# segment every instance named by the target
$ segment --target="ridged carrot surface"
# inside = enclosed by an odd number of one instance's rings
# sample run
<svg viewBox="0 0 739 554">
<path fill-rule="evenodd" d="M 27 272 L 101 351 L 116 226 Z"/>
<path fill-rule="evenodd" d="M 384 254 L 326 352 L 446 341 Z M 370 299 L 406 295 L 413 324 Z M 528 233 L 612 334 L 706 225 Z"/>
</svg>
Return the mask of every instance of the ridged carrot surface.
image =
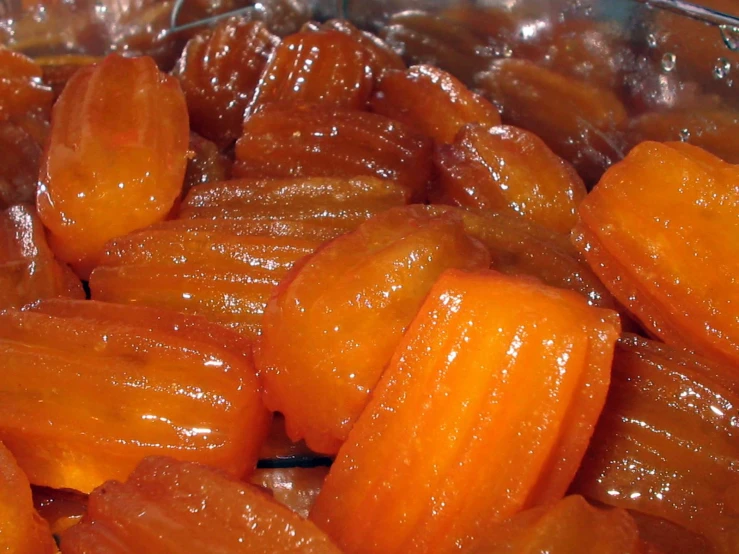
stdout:
<svg viewBox="0 0 739 554">
<path fill-rule="evenodd" d="M 310 515 L 347 553 L 450 552 L 468 548 L 485 538 L 491 524 L 508 518 L 523 509 L 562 498 L 577 469 L 603 405 L 608 386 L 613 345 L 620 330 L 615 312 L 591 307 L 578 294 L 491 272 L 469 273 L 450 269 L 438 280 L 401 341 L 371 399 L 342 447 Z"/>
</svg>

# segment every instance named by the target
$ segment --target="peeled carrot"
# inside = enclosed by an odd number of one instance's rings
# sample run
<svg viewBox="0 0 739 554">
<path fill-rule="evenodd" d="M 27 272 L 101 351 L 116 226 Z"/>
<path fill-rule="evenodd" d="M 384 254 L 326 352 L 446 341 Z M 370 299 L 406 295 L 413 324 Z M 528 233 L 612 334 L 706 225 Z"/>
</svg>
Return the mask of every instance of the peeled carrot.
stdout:
<svg viewBox="0 0 739 554">
<path fill-rule="evenodd" d="M 562 498 L 576 471 L 605 400 L 613 347 L 619 331 L 618 316 L 612 311 L 588 306 L 585 299 L 573 292 L 551 288 L 532 280 L 506 276 L 489 271 L 474 274 L 450 269 L 438 279 L 396 351 L 370 401 L 342 447 L 310 515 L 348 554 L 433 552 L 439 554 L 468 548 L 485 537 L 491 523 L 504 520 L 523 509 Z"/>
</svg>

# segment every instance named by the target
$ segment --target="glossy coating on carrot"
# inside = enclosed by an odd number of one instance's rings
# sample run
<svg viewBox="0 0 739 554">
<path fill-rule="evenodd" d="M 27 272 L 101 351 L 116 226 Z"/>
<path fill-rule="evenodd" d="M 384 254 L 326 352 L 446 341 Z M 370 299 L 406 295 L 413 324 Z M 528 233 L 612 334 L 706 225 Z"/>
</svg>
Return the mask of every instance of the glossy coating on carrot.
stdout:
<svg viewBox="0 0 739 554">
<path fill-rule="evenodd" d="M 45 159 L 40 172 L 37 199 L 39 214 L 49 232 L 49 242 L 58 256 L 72 265 L 81 277 L 86 278 L 96 263 L 104 245 L 108 240 L 164 219 L 180 194 L 185 172 L 189 129 L 186 105 L 177 80 L 160 72 L 150 58 L 125 59 L 117 55 L 110 55 L 97 65 L 84 68 L 75 74 L 54 106 L 50 139 Z"/>
<path fill-rule="evenodd" d="M 485 213 L 451 206 L 433 205 L 415 205 L 411 208 L 418 213 L 434 214 L 453 213 L 462 218 L 466 232 L 484 244 L 492 255 L 491 268 L 508 275 L 533 277 L 550 286 L 572 290 L 584 296 L 590 305 L 614 309 L 614 301 L 608 290 L 579 256 L 566 237 L 527 221 L 523 218 L 502 213 Z"/>
<path fill-rule="evenodd" d="M 503 59 L 495 62 L 489 71 L 479 77 L 479 85 L 485 95 L 501 107 L 503 122 L 523 128 L 536 134 L 557 154 L 572 163 L 586 182 L 595 182 L 609 165 L 622 157 L 622 148 L 619 141 L 619 131 L 626 122 L 627 113 L 621 102 L 612 92 L 538 66 L 535 62 L 519 59 Z"/>
<path fill-rule="evenodd" d="M 290 227 L 282 228 L 257 222 L 209 222 L 206 226 L 196 220 L 169 221 L 109 242 L 100 265 L 91 273 L 90 284 L 93 299 L 158 307 L 201 316 L 251 337 L 259 335 L 264 307 L 274 288 L 297 261 L 315 251 L 327 237 L 323 230 L 300 229 L 305 235 L 292 236 Z"/>
<path fill-rule="evenodd" d="M 377 83 L 370 103 L 371 109 L 375 112 L 403 122 L 431 137 L 439 143 L 451 143 L 461 128 L 467 123 L 479 123 L 488 127 L 500 124 L 500 116 L 496 108 L 486 99 L 470 90 L 454 76 L 438 68 L 428 65 L 418 65 L 405 70 L 390 70 L 384 73 Z"/>
<path fill-rule="evenodd" d="M 472 274 L 450 269 L 437 281 L 397 349 L 371 399 L 339 453 L 310 515 L 347 553 L 450 552 L 468 549 L 489 535 L 491 524 L 507 519 L 522 509 L 559 500 L 564 494 L 579 465 L 606 396 L 613 345 L 620 330 L 615 312 L 590 307 L 579 295 L 489 271 Z"/>
<path fill-rule="evenodd" d="M 739 239 L 736 226 L 739 208 L 736 198 L 736 183 L 739 178 L 739 167 L 728 164 L 699 148 L 687 144 L 646 142 L 634 148 L 624 161 L 612 167 L 580 206 L 580 220 L 573 233 L 573 240 L 592 268 L 609 288 L 615 297 L 635 315 L 648 330 L 666 342 L 679 347 L 687 347 L 703 354 L 735 365 L 739 364 L 739 327 L 735 307 L 739 299 Z"/>
<path fill-rule="evenodd" d="M 310 106 L 296 107 L 292 106 L 268 105 L 246 120 L 243 133 L 236 146 L 235 176 L 249 178 L 327 177 L 341 177 L 352 178 L 363 174 L 395 181 L 410 191 L 414 199 L 420 200 L 426 197 L 425 188 L 431 176 L 432 164 L 432 145 L 430 140 L 406 125 L 380 115 L 351 110 Z"/>
<path fill-rule="evenodd" d="M 146 458 L 124 483 L 113 481 L 106 483 L 91 494 L 87 514 L 81 524 L 62 534 L 62 554 L 122 554 L 126 553 L 169 554 L 173 552 L 219 552 L 224 554 L 265 553 L 341 554 L 335 545 L 314 525 L 278 503 L 256 487 L 229 478 L 211 468 L 192 463 L 178 462 L 168 458 Z"/>
<path fill-rule="evenodd" d="M 711 553 L 726 554 L 734 552 L 739 544 L 739 507 L 736 500 L 739 489 L 739 450 L 736 427 L 739 416 L 739 374 L 732 368 L 713 363 L 659 343 L 634 336 L 627 336 L 617 344 L 611 388 L 606 405 L 587 454 L 573 486 L 573 491 L 604 503 L 638 511 L 665 519 L 704 537 L 708 541 Z"/>
<path fill-rule="evenodd" d="M 266 307 L 261 340 L 255 345 L 255 359 L 265 387 L 265 400 L 270 408 L 284 414 L 289 435 L 293 440 L 304 439 L 312 450 L 331 454 L 336 453 L 363 409 L 394 350 L 430 288 L 441 273 L 448 268 L 486 269 L 491 261 L 485 246 L 466 235 L 461 220 L 453 215 L 430 216 L 402 208 L 387 212 L 370 220 L 351 233 L 338 238 L 322 247 L 315 255 L 303 261 L 284 279 Z"/>
<path fill-rule="evenodd" d="M 47 115 L 53 101 L 53 95 L 51 89 L 42 82 L 42 70 L 33 60 L 22 54 L 0 46 L 0 121 L 11 118 L 20 117 L 32 111 L 41 111 Z"/>
<path fill-rule="evenodd" d="M 216 144 L 191 131 L 188 152 L 188 160 L 183 189 L 185 193 L 194 186 L 205 183 L 223 181 L 230 178 L 232 166 L 232 160 L 220 151 Z"/>
<path fill-rule="evenodd" d="M 229 146 L 240 136 L 245 112 L 269 57 L 279 41 L 262 22 L 233 18 L 220 22 L 210 33 L 198 35 L 188 42 L 173 72 L 180 82 L 187 101 L 191 124 L 193 130 L 223 147 Z"/>
<path fill-rule="evenodd" d="M 88 492 L 108 479 L 125 477 L 144 456 L 166 452 L 180 459 L 205 462 L 239 476 L 253 468 L 268 425 L 268 414 L 261 402 L 259 386 L 250 358 L 240 350 L 225 349 L 220 337 L 228 331 L 178 314 L 161 314 L 156 311 L 108 305 L 92 301 L 55 301 L 47 308 L 44 301 L 23 311 L 10 310 L 0 314 L 0 347 L 6 366 L 0 384 L 5 400 L 0 409 L 0 435 L 34 484 Z"/>
<path fill-rule="evenodd" d="M 284 220 L 319 224 L 335 231 L 335 236 L 354 229 L 360 224 L 373 216 L 386 210 L 406 204 L 410 195 L 407 189 L 394 182 L 369 176 L 349 178 L 332 178 L 328 177 L 283 179 L 236 179 L 199 186 L 190 191 L 180 208 L 180 217 L 185 218 Z"/>
<path fill-rule="evenodd" d="M 332 107 L 340 107 L 360 110 L 364 108 L 372 90 L 373 78 L 369 57 L 361 43 L 348 34 L 328 30 L 316 32 L 300 32 L 285 38 L 273 53 L 261 77 L 248 112 L 253 114 L 263 105 L 274 102 L 298 105 L 308 103 Z"/>
<path fill-rule="evenodd" d="M 544 142 L 531 132 L 512 126 L 500 126 L 488 127 L 480 124 L 466 125 L 459 133 L 452 144 L 438 147 L 435 156 L 435 164 L 439 172 L 438 189 L 431 194 L 432 199 L 491 212 L 502 211 L 518 215 L 554 231 L 569 234 L 577 219 L 576 208 L 586 194 L 584 183 L 572 166 L 552 152 Z"/>
<path fill-rule="evenodd" d="M 372 70 L 372 74 L 376 78 L 383 74 L 385 70 L 392 69 L 405 69 L 405 64 L 401 58 L 390 46 L 377 36 L 368 32 L 359 29 L 346 20 L 340 19 L 332 19 L 319 26 L 316 30 L 327 30 L 336 31 L 351 36 L 361 44 L 365 51 L 368 57 L 368 62 Z"/>
<path fill-rule="evenodd" d="M 30 483 L 9 450 L 0 441 L 0 551 L 9 554 L 53 554 L 57 551 L 48 524 L 36 512 L 33 504 Z"/>
<path fill-rule="evenodd" d="M 27 205 L 17 205 L 0 212 L 0 309 L 19 307 L 43 298 L 62 297 L 85 299 L 85 294 L 80 281 L 74 273 L 65 265 L 56 260 L 47 243 L 43 227 L 33 208 Z"/>
<path fill-rule="evenodd" d="M 523 511 L 506 521 L 491 528 L 489 536 L 473 551 L 477 554 L 591 554 L 596 552 L 600 554 L 647 554 L 648 551 L 641 541 L 636 523 L 626 510 L 615 508 L 607 509 L 592 507 L 581 495 L 570 495 L 550 506 L 542 506 Z"/>
<path fill-rule="evenodd" d="M 252 474 L 250 481 L 254 485 L 259 486 L 270 491 L 275 499 L 302 517 L 308 517 L 309 512 L 317 497 L 328 472 L 328 467 L 286 467 L 288 468 L 258 469 Z"/>
<path fill-rule="evenodd" d="M 93 56 L 70 54 L 64 54 L 56 56 L 35 57 L 34 61 L 41 67 L 42 73 L 42 79 L 45 84 L 50 87 L 53 92 L 54 100 L 58 98 L 66 84 L 78 69 L 99 62 L 101 58 Z"/>
<path fill-rule="evenodd" d="M 21 203 L 32 203 L 35 197 L 38 172 L 43 153 L 42 143 L 35 137 L 22 125 L 10 120 L 0 121 L 0 209 Z"/>
</svg>

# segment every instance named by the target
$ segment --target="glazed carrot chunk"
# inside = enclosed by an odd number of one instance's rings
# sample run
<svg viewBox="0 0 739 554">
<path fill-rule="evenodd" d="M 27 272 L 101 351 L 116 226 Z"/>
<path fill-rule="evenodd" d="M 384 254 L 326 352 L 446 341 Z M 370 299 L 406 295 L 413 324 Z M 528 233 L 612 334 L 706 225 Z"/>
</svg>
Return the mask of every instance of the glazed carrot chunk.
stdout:
<svg viewBox="0 0 739 554">
<path fill-rule="evenodd" d="M 47 153 L 40 172 L 37 200 L 40 217 L 49 231 L 49 242 L 58 256 L 72 265 L 81 277 L 87 277 L 109 239 L 146 226 L 165 218 L 182 190 L 188 141 L 188 118 L 184 98 L 176 80 L 160 72 L 150 58 L 125 59 L 117 55 L 110 55 L 97 65 L 81 69 L 73 76 L 54 107 L 50 140 Z"/>
<path fill-rule="evenodd" d="M 294 237 L 290 225 L 282 228 L 256 221 L 233 224 L 214 222 L 204 225 L 197 221 L 171 221 L 126 236 L 110 242 L 100 265 L 93 272 L 90 278 L 92 297 L 97 300 L 152 306 L 205 317 L 250 337 L 256 337 L 260 333 L 262 313 L 273 289 L 297 261 L 313 252 L 326 240 L 334 235 L 321 229 L 298 228 Z"/>
<path fill-rule="evenodd" d="M 739 325 L 735 307 L 739 301 L 739 242 L 736 227 L 739 208 L 736 198 L 736 183 L 739 178 L 739 169 L 694 146 L 680 143 L 665 144 L 646 142 L 634 148 L 625 160 L 610 169 L 579 209 L 580 220 L 573 234 L 574 241 L 590 265 L 611 291 L 650 331 L 663 340 L 678 347 L 688 347 L 704 355 L 736 365 L 739 361 Z"/>
<path fill-rule="evenodd" d="M 263 23 L 234 18 L 220 22 L 211 33 L 197 36 L 188 42 L 173 72 L 180 82 L 187 101 L 192 129 L 207 138 L 216 142 L 222 147 L 230 146 L 240 135 L 245 113 L 269 57 L 280 40 L 270 33 Z"/>
<path fill-rule="evenodd" d="M 518 215 L 557 232 L 569 233 L 577 220 L 576 208 L 586 194 L 585 185 L 570 164 L 557 156 L 533 133 L 511 126 L 496 126 L 489 128 L 483 125 L 467 125 L 460 132 L 452 144 L 437 148 L 435 160 L 439 173 L 439 190 L 431 196 L 443 202 L 489 211 L 504 211 Z"/>
<path fill-rule="evenodd" d="M 561 499 L 577 469 L 606 396 L 613 346 L 620 328 L 615 312 L 590 307 L 579 295 L 491 272 L 469 273 L 450 269 L 438 280 L 396 350 L 369 403 L 343 445 L 310 515 L 347 553 L 446 552 L 466 551 L 491 534 L 491 524 L 507 519 L 523 509 Z"/>
<path fill-rule="evenodd" d="M 29 481 L 8 449 L 0 441 L 0 551 L 15 554 L 52 554 L 57 551 L 48 525 L 38 514 L 34 509 Z"/>
<path fill-rule="evenodd" d="M 335 229 L 335 236 L 354 229 L 369 218 L 388 209 L 406 204 L 409 198 L 408 190 L 394 182 L 373 177 L 333 178 L 316 178 L 274 179 L 237 179 L 212 183 L 194 188 L 186 197 L 180 211 L 181 218 L 285 220 L 318 224 Z"/>
<path fill-rule="evenodd" d="M 24 205 L 16 205 L 0 213 L 0 309 L 20 306 L 43 298 L 66 297 L 84 299 L 85 295 L 80 281 L 68 267 L 58 262 L 47 245 L 42 225 L 32 207 Z"/>
<path fill-rule="evenodd" d="M 241 349 L 224 348 L 222 336 L 229 332 L 182 315 L 88 301 L 59 301 L 42 302 L 23 311 L 11 310 L 0 313 L 0 351 L 5 361 L 0 390 L 5 399 L 0 408 L 0 436 L 34 484 L 88 492 L 107 479 L 125 477 L 144 456 L 167 451 L 178 458 L 211 464 L 238 476 L 253 468 L 268 422 L 251 360 Z M 238 338 L 227 341 L 232 346 Z"/>
<path fill-rule="evenodd" d="M 0 208 L 5 208 L 16 204 L 33 202 L 36 194 L 36 186 L 38 178 L 38 172 L 43 153 L 42 144 L 24 126 L 12 121 L 0 121 Z"/>
<path fill-rule="evenodd" d="M 432 164 L 432 145 L 430 140 L 406 125 L 380 115 L 352 110 L 307 106 L 299 107 L 268 105 L 246 120 L 243 133 L 236 146 L 235 176 L 249 178 L 336 177 L 352 178 L 363 174 L 394 181 L 410 191 L 414 199 L 421 200 L 426 196 L 425 188 L 431 176 Z"/>
<path fill-rule="evenodd" d="M 500 124 L 500 117 L 496 109 L 489 101 L 474 93 L 452 75 L 432 66 L 426 65 L 413 66 L 406 71 L 392 70 L 386 71 L 376 85 L 370 104 L 374 112 L 403 122 L 431 137 L 440 143 L 451 143 L 459 130 L 467 123 L 479 123 L 488 127 Z"/>
<path fill-rule="evenodd" d="M 502 122 L 526 129 L 536 134 L 557 154 L 573 164 L 586 182 L 595 182 L 609 165 L 623 156 L 618 132 L 626 121 L 626 110 L 617 97 L 609 91 L 538 66 L 534 62 L 518 59 L 503 59 L 495 62 L 490 71 L 480 76 L 479 84 L 484 94 L 501 108 Z"/>
<path fill-rule="evenodd" d="M 647 546 L 640 541 L 638 528 L 632 517 L 623 509 L 600 509 L 592 506 L 581 496 L 571 495 L 550 506 L 542 506 L 521 512 L 505 522 L 493 527 L 490 534 L 474 552 L 492 554 L 516 553 L 521 554 L 591 554 L 595 552 L 602 554 L 647 554 Z"/>
<path fill-rule="evenodd" d="M 282 282 L 265 309 L 262 338 L 255 347 L 255 360 L 264 381 L 266 402 L 270 408 L 285 415 L 288 433 L 293 440 L 304 439 L 309 447 L 318 452 L 335 453 L 364 407 L 402 335 L 437 277 L 447 268 L 481 269 L 490 266 L 489 254 L 483 246 L 466 235 L 460 219 L 447 215 L 437 217 L 415 213 L 410 209 L 397 209 L 373 218 L 353 232 L 332 241 L 298 266 Z"/>
<path fill-rule="evenodd" d="M 173 552 L 268 553 L 340 554 L 340 552 L 317 527 L 279 504 L 257 488 L 229 478 L 214 470 L 197 464 L 180 462 L 166 458 L 146 458 L 124 483 L 113 481 L 106 483 L 91 494 L 87 514 L 81 523 L 62 535 L 62 554 L 121 554 L 128 553 L 169 554 Z"/>
<path fill-rule="evenodd" d="M 736 493 L 739 488 L 739 446 L 736 439 L 736 423 L 739 419 L 739 376 L 733 369 L 672 348 L 666 345 L 634 336 L 626 336 L 617 346 L 614 358 L 613 379 L 607 402 L 589 449 L 573 487 L 573 491 L 607 504 L 629 509 L 667 520 L 705 538 L 708 543 L 706 552 L 725 554 L 735 552 L 739 539 L 739 507 L 736 502 Z"/>
<path fill-rule="evenodd" d="M 377 36 L 357 28 L 348 21 L 341 19 L 332 19 L 317 27 L 314 31 L 323 30 L 329 30 L 339 32 L 351 36 L 362 45 L 368 57 L 368 62 L 372 70 L 372 74 L 376 77 L 380 76 L 386 69 L 405 69 L 405 64 L 398 54 L 387 44 Z"/>
<path fill-rule="evenodd" d="M 350 35 L 334 31 L 299 32 L 285 38 L 272 55 L 261 77 L 248 113 L 253 113 L 265 104 L 279 102 L 298 105 L 308 103 L 344 108 L 363 109 L 372 90 L 373 77 L 368 55 L 362 45 Z"/>
<path fill-rule="evenodd" d="M 220 152 L 216 144 L 196 134 L 191 131 L 188 152 L 188 160 L 183 190 L 187 192 L 192 186 L 212 182 L 223 181 L 231 177 L 232 160 Z"/>
<path fill-rule="evenodd" d="M 438 215 L 445 213 L 454 213 L 462 218 L 466 232 L 484 244 L 492 255 L 491 268 L 508 275 L 533 277 L 550 286 L 572 290 L 584 296 L 590 305 L 614 309 L 613 299 L 608 290 L 586 264 L 578 256 L 575 250 L 565 237 L 529 222 L 519 217 L 501 213 L 484 213 L 443 205 L 415 205 L 412 209 L 423 213 Z"/>
</svg>

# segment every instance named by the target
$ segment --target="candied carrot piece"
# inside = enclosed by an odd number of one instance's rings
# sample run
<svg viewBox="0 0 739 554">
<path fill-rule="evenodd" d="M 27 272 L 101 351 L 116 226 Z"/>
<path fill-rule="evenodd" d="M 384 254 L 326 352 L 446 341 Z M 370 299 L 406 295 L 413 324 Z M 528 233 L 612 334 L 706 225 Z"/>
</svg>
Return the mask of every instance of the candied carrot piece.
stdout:
<svg viewBox="0 0 739 554">
<path fill-rule="evenodd" d="M 614 357 L 612 382 L 607 401 L 589 448 L 572 488 L 574 492 L 607 504 L 662 518 L 705 539 L 708 543 L 706 551 L 722 554 L 734 553 L 739 543 L 739 507 L 736 502 L 739 485 L 739 444 L 736 439 L 736 423 L 739 419 L 739 374 L 732 368 L 641 337 L 627 335 L 617 345 Z"/>
<path fill-rule="evenodd" d="M 613 345 L 619 333 L 618 317 L 613 311 L 590 307 L 579 295 L 490 271 L 474 273 L 448 269 L 435 284 L 397 348 L 381 380 L 341 449 L 310 515 L 347 553 L 435 552 L 440 554 L 469 549 L 491 533 L 491 524 L 505 520 L 521 510 L 562 498 L 581 461 L 607 393 Z"/>
<path fill-rule="evenodd" d="M 478 554 L 502 554 L 506 553 L 527 554 L 591 554 L 595 552 L 602 554 L 647 554 L 649 547 L 642 543 L 636 523 L 626 510 L 615 508 L 606 509 L 593 507 L 581 496 L 571 495 L 550 506 L 542 506 L 521 512 L 503 523 L 493 526 L 489 536 L 473 551 Z"/>
<path fill-rule="evenodd" d="M 573 232 L 573 241 L 594 271 L 623 305 L 652 333 L 664 341 L 677 347 L 687 347 L 705 356 L 734 365 L 739 364 L 739 321 L 736 316 L 736 307 L 739 301 L 739 235 L 736 224 L 739 213 L 736 191 L 739 169 L 696 147 L 688 144 L 645 142 L 633 149 L 625 160 L 612 167 L 579 207 L 579 222 Z"/>
<path fill-rule="evenodd" d="M 576 79 L 570 78 L 540 66 L 530 60 L 508 58 L 496 61 L 487 72 L 479 77 L 479 85 L 483 94 L 499 106 L 504 123 L 523 128 L 536 134 L 558 155 L 573 164 L 586 183 L 595 183 L 607 166 L 623 157 L 620 135 L 621 128 L 626 124 L 627 114 L 625 107 L 613 92 Z"/>
<path fill-rule="evenodd" d="M 122 554 L 127 553 L 170 554 L 174 552 L 219 552 L 224 554 L 267 553 L 340 554 L 339 550 L 315 525 L 292 512 L 255 487 L 232 479 L 211 468 L 192 463 L 180 462 L 167 458 L 150 457 L 142 461 L 125 482 L 107 482 L 91 494 L 87 513 L 82 522 L 61 535 L 62 554 Z"/>
<path fill-rule="evenodd" d="M 280 40 L 268 30 L 264 23 L 240 18 L 230 18 L 218 23 L 211 32 L 194 37 L 186 45 L 173 71 L 173 75 L 179 79 L 185 96 L 193 130 L 216 143 L 223 148 L 230 146 L 240 135 L 245 113 L 270 55 Z"/>
<path fill-rule="evenodd" d="M 410 195 L 404 187 L 392 181 L 367 176 L 349 178 L 331 178 L 327 177 L 284 179 L 237 179 L 205 184 L 191 190 L 181 206 L 179 217 L 185 218 L 240 219 L 267 219 L 315 222 L 336 230 L 335 236 L 354 229 L 365 220 L 388 209 L 406 204 Z"/>
<path fill-rule="evenodd" d="M 255 360 L 265 388 L 265 400 L 269 408 L 284 414 L 289 435 L 293 440 L 304 439 L 309 447 L 318 452 L 333 454 L 337 451 L 365 406 L 395 348 L 433 283 L 444 270 L 453 267 L 473 270 L 489 268 L 490 257 L 484 246 L 467 235 L 460 219 L 451 215 L 431 216 L 399 208 L 373 218 L 354 231 L 327 244 L 301 263 L 282 281 L 266 306 L 261 337 L 255 347 Z"/>
<path fill-rule="evenodd" d="M 432 173 L 432 141 L 407 125 L 381 115 L 353 110 L 313 106 L 284 106 L 270 103 L 246 120 L 241 138 L 236 143 L 234 176 L 252 178 L 336 177 L 350 178 L 367 175 L 394 181 L 408 190 L 414 200 L 420 201 L 426 198 L 426 187 Z"/>
<path fill-rule="evenodd" d="M 227 180 L 230 176 L 233 163 L 231 159 L 220 151 L 216 144 L 191 131 L 188 154 L 192 156 L 188 160 L 184 184 L 184 193 L 196 185 L 212 182 Z"/>
<path fill-rule="evenodd" d="M 100 263 L 90 276 L 90 287 L 94 300 L 152 306 L 205 317 L 210 321 L 224 325 L 252 338 L 259 334 L 263 310 L 274 288 L 297 261 L 312 253 L 326 240 L 336 234 L 330 230 L 295 227 L 296 237 L 289 233 L 294 228 L 287 224 L 281 228 L 264 222 L 244 221 L 229 222 L 217 221 L 182 220 L 162 223 L 111 241 Z"/>
<path fill-rule="evenodd" d="M 351 35 L 330 30 L 322 30 L 317 32 L 299 32 L 285 38 L 273 52 L 256 88 L 253 99 L 247 111 L 247 117 L 265 104 L 277 102 L 298 105 L 307 103 L 363 110 L 372 91 L 373 77 L 369 56 L 362 44 Z"/>
<path fill-rule="evenodd" d="M 470 90 L 451 74 L 430 65 L 417 65 L 406 70 L 387 70 L 378 81 L 370 103 L 371 109 L 376 113 L 401 121 L 431 137 L 439 143 L 451 143 L 461 128 L 467 123 L 479 123 L 488 127 L 501 124 L 500 116 L 496 108 L 486 99 Z"/>
<path fill-rule="evenodd" d="M 84 299 L 85 295 L 81 282 L 69 268 L 57 261 L 48 246 L 42 225 L 32 207 L 24 205 L 16 205 L 0 213 L 0 309 L 20 306 L 43 298 L 60 297 Z"/>
<path fill-rule="evenodd" d="M 92 301 L 55 300 L 38 304 L 25 309 L 0 312 L 0 351 L 6 363 L 0 381 L 0 393 L 5 399 L 0 407 L 0 437 L 11 450 L 33 484 L 88 492 L 109 478 L 123 478 L 144 456 L 166 452 L 178 458 L 209 463 L 239 477 L 254 468 L 261 443 L 267 431 L 269 416 L 261 401 L 259 384 L 249 357 L 238 338 L 226 339 L 228 331 L 190 317 L 124 306 L 112 306 Z"/>
<path fill-rule="evenodd" d="M 10 451 L 0 441 L 0 551 L 12 554 L 54 554 L 57 550 L 48 525 L 34 509 L 30 485 L 28 479 L 19 466 Z"/>
<path fill-rule="evenodd" d="M 60 259 L 71 264 L 82 278 L 87 278 L 108 240 L 165 219 L 181 192 L 185 172 L 189 130 L 186 104 L 177 80 L 160 72 L 150 57 L 127 59 L 111 54 L 98 64 L 80 69 L 70 80 L 53 108 L 51 133 L 45 158 L 40 171 L 37 198 L 39 214 L 49 233 L 49 243 Z"/>
<path fill-rule="evenodd" d="M 275 499 L 302 517 L 308 517 L 309 512 L 319 492 L 329 470 L 325 467 L 297 467 L 258 469 L 251 475 L 251 483 L 271 491 Z"/>
<path fill-rule="evenodd" d="M 586 194 L 584 183 L 572 166 L 549 149 L 546 144 L 533 133 L 511 126 L 486 126 L 474 124 L 463 127 L 451 145 L 444 145 L 436 149 L 435 161 L 439 174 L 438 190 L 430 195 L 439 201 L 478 209 L 484 211 L 503 211 L 520 216 L 555 231 L 569 234 L 577 220 L 576 209 Z"/>
<path fill-rule="evenodd" d="M 372 70 L 372 74 L 376 77 L 380 76 L 386 69 L 405 69 L 405 64 L 398 54 L 387 44 L 383 40 L 371 33 L 359 29 L 346 20 L 340 19 L 334 19 L 328 21 L 317 27 L 314 31 L 323 30 L 327 30 L 336 31 L 351 36 L 361 44 L 368 56 L 368 62 Z"/>
</svg>

